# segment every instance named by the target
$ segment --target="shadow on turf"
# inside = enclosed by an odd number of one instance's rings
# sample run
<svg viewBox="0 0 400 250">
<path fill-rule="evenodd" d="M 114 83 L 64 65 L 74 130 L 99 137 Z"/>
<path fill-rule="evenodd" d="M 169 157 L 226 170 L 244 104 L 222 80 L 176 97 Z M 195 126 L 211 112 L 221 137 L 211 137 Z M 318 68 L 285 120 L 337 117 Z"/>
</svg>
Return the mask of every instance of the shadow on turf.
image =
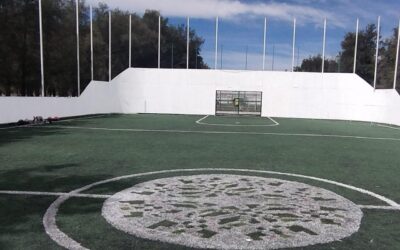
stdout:
<svg viewBox="0 0 400 250">
<path fill-rule="evenodd" d="M 45 212 L 50 205 L 58 197 L 38 196 L 12 195 L 0 195 L 0 249 L 28 249 L 27 246 L 31 249 L 50 249 L 58 249 L 55 244 L 45 233 L 42 223 L 42 219 Z M 108 175 L 88 175 L 90 176 L 79 175 L 80 164 L 60 164 L 58 165 L 49 165 L 5 171 L 0 171 L 0 190 L 42 191 L 57 192 L 67 192 L 91 183 L 112 177 Z M 79 209 L 79 213 L 93 213 L 94 211 L 90 206 L 86 206 Z M 74 174 L 66 174 L 65 171 L 71 172 Z"/>
<path fill-rule="evenodd" d="M 85 176 L 83 175 L 79 175 L 79 168 L 82 166 L 78 164 L 60 164 L 58 165 L 48 165 L 37 167 L 17 169 L 16 170 L 0 171 L 0 190 L 36 191 L 57 192 L 68 192 L 94 182 L 112 177 L 113 176 L 107 175 L 93 174 Z M 68 174 L 64 172 L 68 170 Z"/>
<path fill-rule="evenodd" d="M 35 137 L 56 135 L 69 133 L 65 130 L 60 129 L 48 128 L 23 127 L 19 127 L 17 128 L 12 128 L 0 130 L 0 147 L 4 145 L 12 143 L 17 143 L 26 140 L 34 139 Z"/>
<path fill-rule="evenodd" d="M 55 197 L 42 197 L 24 196 L 0 195 L 0 249 L 57 249 L 57 247 L 53 241 L 45 234 L 42 222 L 43 215 L 49 205 L 54 201 Z"/>
<path fill-rule="evenodd" d="M 58 122 L 53 122 L 52 124 L 32 126 L 33 127 L 11 127 L 7 129 L 0 129 L 0 147 L 5 144 L 14 143 L 30 139 L 35 139 L 35 137 L 48 136 L 57 135 L 70 134 L 74 132 L 67 129 L 57 128 L 53 126 L 62 125 L 67 125 L 82 126 L 92 122 L 98 119 L 103 117 L 101 116 L 92 118 L 85 120 L 85 116 L 82 117 L 76 117 L 76 120 L 68 120 L 69 118 L 65 121 L 61 120 Z M 118 114 L 112 114 L 106 117 L 109 118 L 118 118 L 122 116 Z M 78 120 L 81 118 L 83 120 Z"/>
</svg>

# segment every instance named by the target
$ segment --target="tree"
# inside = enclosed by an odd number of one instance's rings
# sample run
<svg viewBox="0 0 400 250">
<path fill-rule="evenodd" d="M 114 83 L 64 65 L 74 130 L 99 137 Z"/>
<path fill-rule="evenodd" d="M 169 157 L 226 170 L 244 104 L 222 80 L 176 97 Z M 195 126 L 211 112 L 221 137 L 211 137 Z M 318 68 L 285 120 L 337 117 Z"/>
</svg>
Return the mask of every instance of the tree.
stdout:
<svg viewBox="0 0 400 250">
<path fill-rule="evenodd" d="M 310 56 L 310 57 L 303 60 L 301 66 L 295 68 L 295 71 L 302 72 L 321 72 L 322 66 L 322 58 L 321 54 L 316 56 Z M 325 59 L 324 70 L 324 72 L 337 72 L 338 65 L 336 61 L 331 59 Z"/>
<path fill-rule="evenodd" d="M 375 24 L 368 24 L 365 29 L 359 32 L 358 40 L 357 63 L 356 73 L 360 76 L 365 80 L 371 84 L 373 83 L 374 75 L 375 56 L 376 48 L 376 39 L 377 33 Z M 356 35 L 354 32 L 350 32 L 345 35 L 344 39 L 341 44 L 342 49 L 339 55 L 340 72 L 351 73 L 353 72 L 354 58 L 355 39 Z"/>
<path fill-rule="evenodd" d="M 32 96 L 39 95 L 41 91 L 40 70 L 38 0 L 1 0 L 0 5 L 0 66 L 0 95 L 27 95 Z M 43 16 L 43 31 L 45 82 L 45 95 L 50 96 L 77 96 L 76 16 L 75 0 L 42 0 Z M 111 10 L 106 4 L 100 4 L 94 11 L 93 29 L 94 47 L 94 80 L 108 80 L 108 12 L 112 10 L 112 77 L 116 76 L 128 67 L 129 27 L 129 12 L 117 9 Z M 132 14 L 132 67 L 158 67 L 158 21 L 159 11 L 147 11 L 142 17 L 136 14 Z M 168 19 L 162 18 L 161 67 L 170 67 L 170 43 L 175 44 L 174 55 L 176 59 L 174 67 L 181 68 L 186 67 L 186 27 L 170 25 Z M 81 92 L 91 80 L 90 25 L 89 9 L 85 1 L 81 0 L 79 8 L 80 50 L 80 64 Z M 195 30 L 190 29 L 190 67 L 207 68 L 200 54 L 204 40 L 196 34 Z"/>
<path fill-rule="evenodd" d="M 377 79 L 380 88 L 392 88 L 393 86 L 396 57 L 397 46 L 398 32 L 398 28 L 395 28 L 391 37 L 388 38 L 383 41 L 381 50 L 380 51 L 381 54 L 378 66 L 378 79 Z M 400 77 L 398 74 L 397 78 L 399 83 Z"/>
<path fill-rule="evenodd" d="M 36 30 L 36 23 L 37 19 L 35 14 L 38 10 L 37 6 L 33 0 L 4 0 L 0 2 L 0 81 L 0 95 L 4 94 L 7 95 L 15 94 L 25 96 L 32 92 L 40 86 L 40 82 L 36 81 L 40 73 L 40 69 L 37 63 L 39 59 L 39 47 L 38 38 Z"/>
</svg>

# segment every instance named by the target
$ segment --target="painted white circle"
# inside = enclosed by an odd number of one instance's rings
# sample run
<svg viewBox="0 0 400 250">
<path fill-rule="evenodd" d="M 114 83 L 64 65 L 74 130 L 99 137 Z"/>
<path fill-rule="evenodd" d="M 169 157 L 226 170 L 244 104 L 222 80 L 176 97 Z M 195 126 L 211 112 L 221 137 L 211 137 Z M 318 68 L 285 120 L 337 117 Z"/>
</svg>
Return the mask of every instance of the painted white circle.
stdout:
<svg viewBox="0 0 400 250">
<path fill-rule="evenodd" d="M 130 188 L 117 193 L 104 202 L 102 214 L 107 221 L 115 227 L 125 232 L 142 238 L 199 248 L 236 249 L 272 249 L 304 246 L 335 241 L 349 236 L 358 231 L 363 214 L 359 207 L 352 202 L 330 191 L 301 183 L 277 179 L 249 176 L 217 174 L 173 177 L 158 179 L 138 184 Z"/>
</svg>

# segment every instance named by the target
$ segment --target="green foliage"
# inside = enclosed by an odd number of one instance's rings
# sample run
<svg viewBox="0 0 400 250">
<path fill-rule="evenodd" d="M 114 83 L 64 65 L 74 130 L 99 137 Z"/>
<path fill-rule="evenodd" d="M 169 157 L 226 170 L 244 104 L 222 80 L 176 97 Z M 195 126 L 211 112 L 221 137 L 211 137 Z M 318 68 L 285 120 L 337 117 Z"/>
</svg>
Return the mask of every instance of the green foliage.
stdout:
<svg viewBox="0 0 400 250">
<path fill-rule="evenodd" d="M 359 32 L 358 40 L 357 63 L 356 73 L 362 77 L 365 80 L 371 84 L 373 83 L 374 75 L 375 56 L 376 48 L 376 39 L 377 33 L 375 24 L 368 24 L 365 29 Z M 355 40 L 356 36 L 355 32 L 350 32 L 345 35 L 344 39 L 341 44 L 342 50 L 339 55 L 340 61 L 340 72 L 353 73 Z"/>
<path fill-rule="evenodd" d="M 396 54 L 398 34 L 398 28 L 394 29 L 393 28 L 393 32 L 392 36 L 384 40 L 382 44 L 383 46 L 378 67 L 378 79 L 379 87 L 384 88 L 392 88 L 394 79 L 394 73 L 396 61 Z M 400 83 L 400 75 L 397 75 L 397 82 Z"/>
<path fill-rule="evenodd" d="M 308 58 L 303 60 L 301 66 L 295 68 L 295 71 L 300 72 L 321 72 L 322 62 L 322 58 L 321 54 L 316 56 L 311 56 Z M 338 67 L 338 63 L 334 60 L 330 59 L 325 59 L 324 70 L 324 72 L 337 72 Z"/>
<path fill-rule="evenodd" d="M 0 63 L 0 95 L 38 96 L 41 92 L 39 36 L 38 0 L 2 0 L 0 4 Z M 77 96 L 76 20 L 75 0 L 42 0 L 43 18 L 43 31 L 45 92 L 47 96 Z M 157 67 L 158 43 L 158 19 L 159 13 L 155 11 L 147 11 L 142 17 L 136 14 L 132 14 L 132 67 Z M 94 10 L 93 19 L 94 55 L 94 80 L 108 80 L 108 13 L 110 9 L 104 4 L 99 4 Z M 129 66 L 129 12 L 116 9 L 112 11 L 112 77 L 116 76 Z M 162 18 L 161 63 L 161 67 L 171 67 L 171 44 L 175 44 L 173 68 L 186 68 L 186 26 L 173 26 L 168 23 L 168 19 Z M 81 92 L 91 80 L 90 35 L 90 17 L 89 8 L 85 1 L 81 0 L 79 9 L 80 27 L 80 64 Z M 190 68 L 208 68 L 200 54 L 204 40 L 191 29 L 190 34 Z"/>
</svg>

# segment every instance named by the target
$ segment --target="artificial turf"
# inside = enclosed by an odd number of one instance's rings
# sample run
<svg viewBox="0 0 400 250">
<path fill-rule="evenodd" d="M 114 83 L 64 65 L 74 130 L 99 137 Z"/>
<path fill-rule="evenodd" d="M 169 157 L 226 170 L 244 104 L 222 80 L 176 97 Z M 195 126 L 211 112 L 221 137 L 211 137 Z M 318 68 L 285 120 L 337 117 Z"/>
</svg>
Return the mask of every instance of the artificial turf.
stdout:
<svg viewBox="0 0 400 250">
<path fill-rule="evenodd" d="M 0 190 L 13 190 L 59 192 L 67 192 L 98 181 L 124 175 L 161 170 L 192 168 L 223 168 L 267 170 L 301 174 L 329 179 L 369 190 L 400 202 L 399 164 L 400 160 L 400 131 L 362 122 L 273 118 L 281 125 L 272 127 L 264 126 L 215 126 L 195 124 L 202 116 L 162 115 L 108 115 L 92 118 L 83 118 L 58 122 L 48 126 L 0 129 Z M 186 249 L 181 247 L 136 238 L 114 229 L 101 216 L 102 200 L 72 198 L 61 206 L 58 218 L 59 227 L 76 240 L 93 249 Z M 48 206 L 54 201 L 55 197 L 0 195 L 0 249 L 58 249 L 57 245 L 44 232 L 41 220 Z M 340 242 L 309 247 L 305 249 L 400 249 L 400 211 L 386 211 L 363 210 L 364 216 L 360 231 L 351 237 Z M 273 176 L 279 178 L 304 182 L 336 192 L 358 204 L 373 205 L 382 205 L 381 201 L 359 193 L 324 183 L 296 178 Z M 112 194 L 135 184 L 149 179 L 177 175 L 165 174 L 125 180 L 96 187 L 86 193 Z M 260 125 L 264 123 L 271 124 L 269 119 L 248 117 L 232 118 L 208 117 L 201 122 L 224 124 Z M 312 136 L 316 135 L 337 135 L 346 137 Z"/>
</svg>

